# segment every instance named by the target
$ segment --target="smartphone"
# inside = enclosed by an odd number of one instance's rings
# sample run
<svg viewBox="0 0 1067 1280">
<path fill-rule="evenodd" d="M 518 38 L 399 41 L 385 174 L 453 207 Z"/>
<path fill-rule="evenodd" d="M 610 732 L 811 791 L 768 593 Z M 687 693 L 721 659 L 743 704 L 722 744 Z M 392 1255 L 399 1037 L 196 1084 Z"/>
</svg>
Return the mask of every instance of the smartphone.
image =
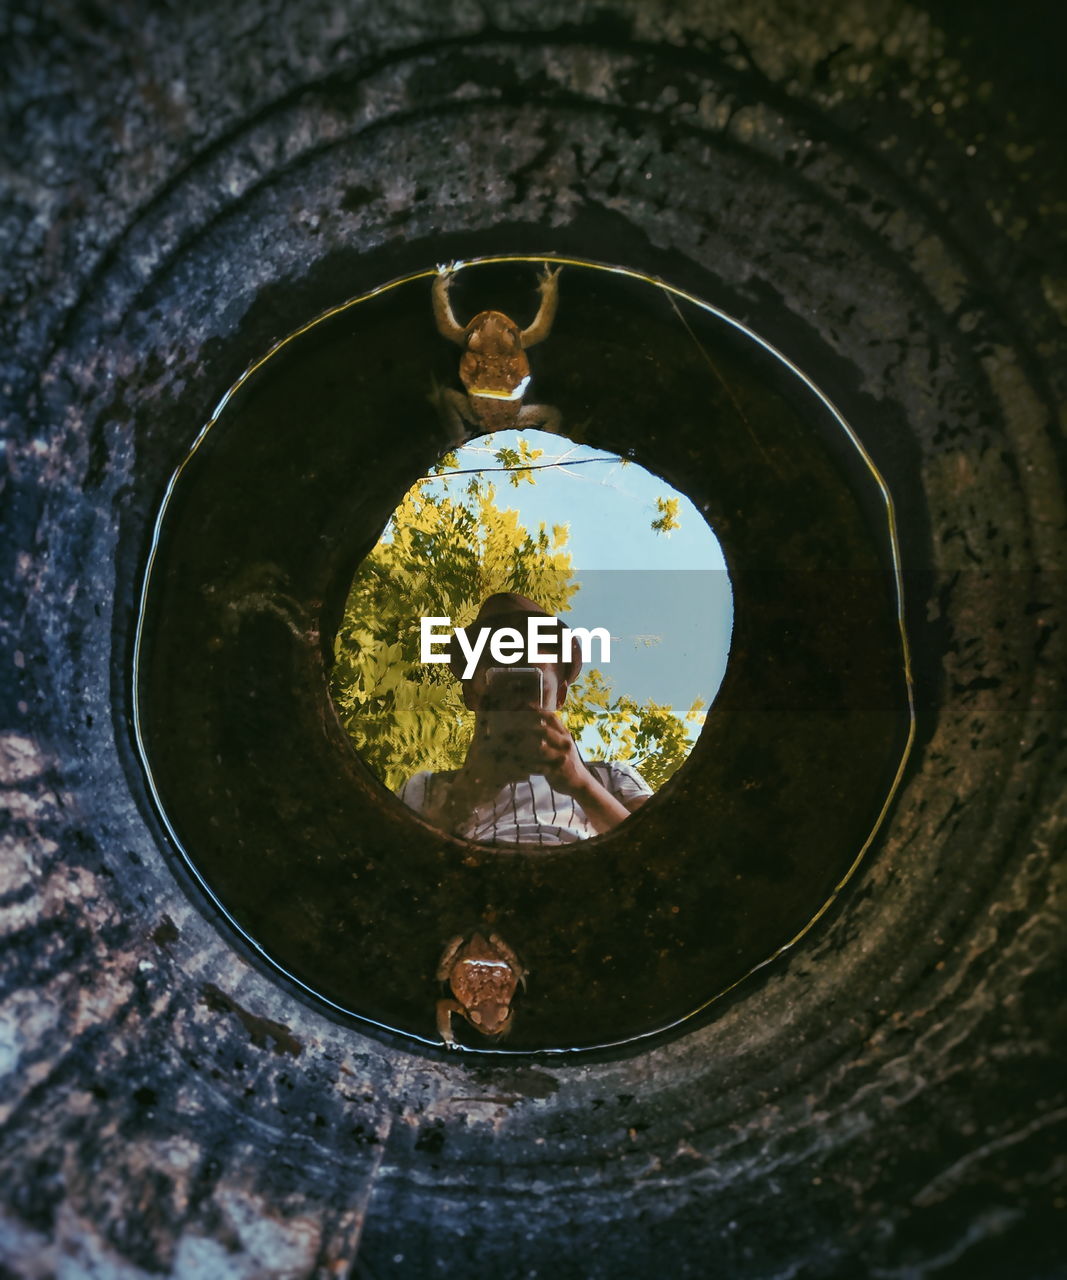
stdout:
<svg viewBox="0 0 1067 1280">
<path fill-rule="evenodd" d="M 483 701 L 485 711 L 490 717 L 499 718 L 532 705 L 543 706 L 544 696 L 544 678 L 541 668 L 525 666 L 491 667 L 486 672 L 486 690 Z"/>
<path fill-rule="evenodd" d="M 490 667 L 486 673 L 486 690 L 483 696 L 482 709 L 485 735 L 491 742 L 497 765 L 503 777 L 519 779 L 530 774 L 530 744 L 529 721 L 522 716 L 533 705 L 542 706 L 544 697 L 543 671 L 535 667 Z"/>
</svg>

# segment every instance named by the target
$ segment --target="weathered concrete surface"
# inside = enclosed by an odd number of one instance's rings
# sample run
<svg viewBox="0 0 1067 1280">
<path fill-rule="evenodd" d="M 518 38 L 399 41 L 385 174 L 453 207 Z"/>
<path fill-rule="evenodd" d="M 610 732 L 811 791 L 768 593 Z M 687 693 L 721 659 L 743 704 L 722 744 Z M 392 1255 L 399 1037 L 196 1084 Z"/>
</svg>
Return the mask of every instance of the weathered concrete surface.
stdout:
<svg viewBox="0 0 1067 1280">
<path fill-rule="evenodd" d="M 1034 13 L 1002 35 L 992 5 L 941 20 L 897 1 L 801 7 L 767 1 L 738 5 L 424 4 L 27 8 L 6 13 L 3 244 L 7 306 L 0 373 L 8 435 L 4 469 L 3 782 L 2 1228 L 0 1259 L 15 1276 L 118 1276 L 498 1275 L 977 1276 L 1062 1274 L 1064 950 L 1062 343 L 1067 277 L 1061 251 L 1064 192 L 1045 31 Z M 224 387 L 293 322 L 412 265 L 507 249 L 591 253 L 671 277 L 739 314 L 811 373 L 855 425 L 897 494 L 921 703 L 921 749 L 885 836 L 852 894 L 799 949 L 699 1031 L 631 1059 L 485 1069 L 410 1053 L 329 1022 L 235 946 L 165 849 L 129 744 L 129 660 L 133 609 L 151 521 L 169 473 Z"/>
</svg>

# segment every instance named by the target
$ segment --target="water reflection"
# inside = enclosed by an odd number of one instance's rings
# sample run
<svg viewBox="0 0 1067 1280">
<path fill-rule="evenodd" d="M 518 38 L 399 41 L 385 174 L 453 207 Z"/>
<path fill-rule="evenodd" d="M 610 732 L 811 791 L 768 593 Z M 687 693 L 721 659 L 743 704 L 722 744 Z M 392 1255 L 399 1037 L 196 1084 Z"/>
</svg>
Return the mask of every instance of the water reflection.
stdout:
<svg viewBox="0 0 1067 1280">
<path fill-rule="evenodd" d="M 465 348 L 458 372 L 465 391 L 432 384 L 431 398 L 453 443 L 477 435 L 477 442 L 453 450 L 406 495 L 377 547 L 356 575 L 337 645 L 332 694 L 360 754 L 409 807 L 438 828 L 478 843 L 552 847 L 608 833 L 639 808 L 686 759 L 723 671 L 732 609 L 721 551 L 705 521 L 681 493 L 620 457 L 588 449 L 564 436 L 532 430 L 534 424 L 562 430 L 559 409 L 522 402 L 533 376 L 526 350 L 550 335 L 559 305 L 560 269 L 545 265 L 537 278 L 541 304 L 526 330 L 501 311 L 482 308 L 463 326 L 452 309 L 457 273 L 441 268 L 432 283 L 432 310 L 439 334 Z M 648 631 L 641 605 L 653 592 L 637 589 L 627 571 L 648 560 L 648 542 L 661 544 L 649 572 L 698 568 L 716 579 L 718 616 L 688 661 L 653 649 L 664 637 Z M 615 592 L 600 592 L 591 626 L 569 625 L 585 576 L 600 577 L 607 568 Z M 649 669 L 676 671 L 688 667 L 684 706 L 664 699 L 665 680 L 648 679 Z M 633 663 L 619 651 L 639 636 L 644 662 Z M 608 617 L 614 626 L 621 681 L 616 676 Z M 659 621 L 678 630 L 669 608 Z M 572 552 L 580 546 L 584 564 L 577 570 Z M 631 682 L 647 685 L 641 700 Z"/>
<path fill-rule="evenodd" d="M 648 799 L 653 790 L 628 761 L 610 761 L 587 764 L 560 714 L 582 665 L 578 643 L 558 619 L 518 593 L 497 593 L 486 599 L 472 625 L 453 634 L 449 659 L 450 671 L 461 682 L 463 702 L 475 717 L 468 753 L 457 770 L 417 773 L 399 789 L 401 799 L 440 828 L 479 842 L 548 846 L 570 843 L 610 831 Z M 523 665 L 499 665 L 511 655 Z"/>
<path fill-rule="evenodd" d="M 625 1044 L 681 1026 L 808 929 L 869 848 L 897 784 L 913 728 L 896 551 L 884 486 L 846 425 L 808 383 L 750 333 L 704 303 L 628 271 L 566 263 L 550 338 L 527 352 L 531 379 L 523 397 L 558 409 L 562 435 L 519 428 L 480 436 L 445 457 L 437 385 L 463 392 L 455 349 L 433 322 L 434 272 L 394 281 L 295 331 L 233 386 L 178 468 L 153 534 L 135 645 L 136 737 L 149 789 L 173 843 L 224 918 L 295 984 L 360 1022 L 428 1043 L 446 1038 L 486 1053 L 554 1052 Z M 611 661 L 585 654 L 559 714 L 587 765 L 626 761 L 658 794 L 594 844 L 496 847 L 442 837 L 388 796 L 349 744 L 395 792 L 417 774 L 462 769 L 477 721 L 448 662 L 421 663 L 419 619 L 439 616 L 464 629 L 499 592 L 522 596 L 570 627 L 609 630 Z M 484 262 L 455 273 L 449 292 L 454 314 L 533 318 L 539 260 Z M 739 607 L 728 678 L 717 691 L 731 629 L 727 581 L 710 533 L 710 521 L 727 549 Z M 512 676 L 502 703 L 528 707 L 531 676 Z M 701 730 L 696 699 L 715 705 Z M 689 764 L 669 780 L 700 730 Z"/>
<path fill-rule="evenodd" d="M 343 723 L 364 760 L 417 814 L 442 829 L 478 842 L 557 845 L 610 831 L 685 763 L 725 671 L 732 621 L 732 593 L 717 541 L 688 500 L 639 467 L 624 469 L 624 487 L 596 485 L 563 467 L 540 472 L 536 485 L 503 498 L 486 476 L 460 466 L 435 485 L 418 484 L 407 494 L 381 540 L 356 574 L 336 642 L 331 692 Z M 654 526 L 658 512 L 652 492 L 676 507 L 686 537 L 673 546 Z M 596 567 L 588 570 L 573 566 L 572 544 Z M 498 456 L 519 451 L 498 434 Z M 567 525 L 552 520 L 564 508 L 575 513 Z M 602 567 L 641 563 L 645 568 Z"/>
<path fill-rule="evenodd" d="M 473 435 L 504 429 L 541 427 L 552 432 L 560 429 L 560 412 L 552 406 L 522 403 L 532 375 L 525 351 L 545 339 L 551 330 L 558 305 L 560 267 L 551 268 L 545 263 L 538 279 L 540 302 L 534 321 L 524 330 L 499 310 L 481 310 L 465 325 L 460 325 L 453 312 L 451 297 L 454 269 L 440 268 L 433 285 L 433 312 L 440 334 L 465 348 L 458 371 L 466 394 L 451 388 L 439 388 L 435 398 L 451 440 L 456 444 Z"/>
<path fill-rule="evenodd" d="M 453 1015 L 460 1015 L 485 1037 L 501 1037 L 510 1031 L 514 1016 L 512 1001 L 520 984 L 525 990 L 527 971 L 513 949 L 495 932 L 476 930 L 469 935 L 458 934 L 447 943 L 438 965 L 436 976 L 438 982 L 447 983 L 451 995 L 438 1000 L 436 1007 L 437 1030 L 444 1044 L 451 1048 L 457 1048 L 452 1025 Z"/>
</svg>

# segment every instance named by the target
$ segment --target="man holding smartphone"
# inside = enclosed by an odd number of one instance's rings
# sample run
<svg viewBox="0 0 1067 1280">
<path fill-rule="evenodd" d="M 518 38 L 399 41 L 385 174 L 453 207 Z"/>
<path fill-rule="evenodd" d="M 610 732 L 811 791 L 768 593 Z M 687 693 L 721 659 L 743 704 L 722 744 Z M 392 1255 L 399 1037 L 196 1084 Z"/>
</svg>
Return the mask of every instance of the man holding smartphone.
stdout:
<svg viewBox="0 0 1067 1280">
<path fill-rule="evenodd" d="M 463 681 L 464 659 L 454 636 L 449 666 L 462 683 L 465 704 L 475 712 L 475 731 L 464 765 L 457 771 L 415 774 L 399 791 L 401 799 L 435 825 L 476 842 L 558 846 L 610 831 L 646 801 L 653 791 L 636 770 L 623 762 L 585 764 L 573 739 L 558 715 L 582 663 L 576 652 L 565 659 L 557 642 L 554 660 L 533 660 L 527 650 L 520 665 L 500 666 L 491 656 L 489 643 L 481 647 L 482 657 L 470 678 Z M 467 632 L 473 640 L 483 630 L 513 629 L 525 635 L 530 617 L 551 618 L 560 636 L 562 624 L 531 600 L 515 593 L 498 593 L 487 598 Z M 542 637 L 537 648 L 552 650 Z"/>
</svg>

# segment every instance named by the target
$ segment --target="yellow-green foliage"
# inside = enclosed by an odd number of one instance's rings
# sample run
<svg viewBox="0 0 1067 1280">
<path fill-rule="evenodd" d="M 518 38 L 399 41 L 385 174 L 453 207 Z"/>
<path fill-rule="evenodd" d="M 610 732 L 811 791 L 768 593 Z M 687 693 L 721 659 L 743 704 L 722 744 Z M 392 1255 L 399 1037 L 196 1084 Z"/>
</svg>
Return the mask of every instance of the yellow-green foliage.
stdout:
<svg viewBox="0 0 1067 1280">
<path fill-rule="evenodd" d="M 673 530 L 680 527 L 678 516 L 680 502 L 678 498 L 665 499 L 659 496 L 656 500 L 656 507 L 660 515 L 650 524 L 653 531 L 661 532 L 668 535 Z"/>
<path fill-rule="evenodd" d="M 591 669 L 575 683 L 568 698 L 568 726 L 575 737 L 588 727 L 594 727 L 602 745 L 596 758 L 607 760 L 626 760 L 632 763 L 654 789 L 658 789 L 686 759 L 690 745 L 687 726 L 702 725 L 704 702 L 697 698 L 684 717 L 677 716 L 669 705 L 662 705 L 650 700 L 641 705 L 627 695 L 617 695 L 598 669 Z"/>
<path fill-rule="evenodd" d="M 454 627 L 470 624 L 487 595 L 510 590 L 532 598 L 548 611 L 564 615 L 579 584 L 574 582 L 566 524 L 531 533 L 520 524 L 517 511 L 497 506 L 495 486 L 479 476 L 446 476 L 456 465 L 455 455 L 447 455 L 435 470 L 435 476 L 417 483 L 398 507 L 385 535 L 356 573 L 336 641 L 331 693 L 345 727 L 365 761 L 393 790 L 418 769 L 453 769 L 462 765 L 473 728 L 473 714 L 464 707 L 460 686 L 445 664 L 425 665 L 420 660 L 420 621 L 423 616 L 450 617 Z M 576 737 L 588 725 L 595 725 L 604 748 L 601 759 L 629 759 L 656 788 L 684 761 L 688 746 L 686 723 L 701 723 L 699 701 L 683 719 L 651 700 L 641 706 L 625 695 L 617 697 L 596 669 L 579 680 L 569 693 L 565 718 Z M 540 455 L 520 440 L 519 451 L 500 449 L 496 461 L 513 471 L 511 482 L 534 481 L 535 473 L 522 466 Z"/>
</svg>

